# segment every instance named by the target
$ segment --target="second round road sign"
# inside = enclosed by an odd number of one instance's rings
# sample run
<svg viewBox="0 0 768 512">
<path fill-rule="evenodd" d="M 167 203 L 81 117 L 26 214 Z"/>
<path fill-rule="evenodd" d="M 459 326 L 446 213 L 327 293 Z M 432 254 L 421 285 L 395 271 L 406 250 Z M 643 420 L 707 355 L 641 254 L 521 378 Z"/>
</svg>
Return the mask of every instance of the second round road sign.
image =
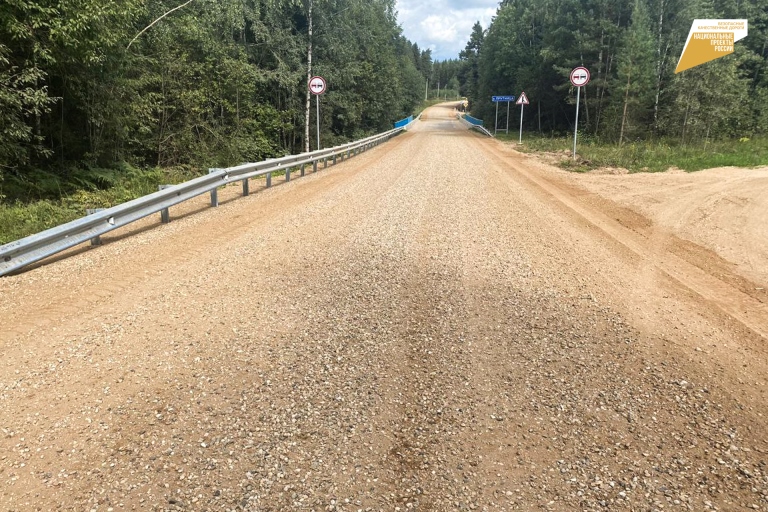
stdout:
<svg viewBox="0 0 768 512">
<path fill-rule="evenodd" d="M 576 67 L 571 71 L 570 76 L 570 80 L 573 86 L 580 87 L 586 85 L 590 80 L 590 74 L 588 69 L 584 67 Z"/>
<path fill-rule="evenodd" d="M 326 91 L 327 85 L 325 79 L 319 76 L 315 76 L 310 79 L 309 84 L 309 89 L 312 94 L 318 95 L 322 95 Z"/>
</svg>

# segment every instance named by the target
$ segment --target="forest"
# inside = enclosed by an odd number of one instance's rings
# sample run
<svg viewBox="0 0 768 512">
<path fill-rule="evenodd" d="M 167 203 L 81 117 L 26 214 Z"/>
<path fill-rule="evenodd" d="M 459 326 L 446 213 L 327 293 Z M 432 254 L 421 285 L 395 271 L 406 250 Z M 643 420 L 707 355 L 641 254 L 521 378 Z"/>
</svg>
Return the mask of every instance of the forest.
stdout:
<svg viewBox="0 0 768 512">
<path fill-rule="evenodd" d="M 768 0 L 502 0 L 489 28 L 476 23 L 457 59 L 433 62 L 431 51 L 409 41 L 398 24 L 395 0 L 3 0 L 0 9 L 0 243 L 78 216 L 84 206 L 108 206 L 157 189 L 157 184 L 187 179 L 209 167 L 221 167 L 314 149 L 314 104 L 306 90 L 309 76 L 322 75 L 330 86 L 321 100 L 321 133 L 326 147 L 388 129 L 394 121 L 414 113 L 425 99 L 468 97 L 472 113 L 492 127 L 495 109 L 490 96 L 527 94 L 531 102 L 524 119 L 524 129 L 548 137 L 564 135 L 574 128 L 576 92 L 567 79 L 573 66 L 587 66 L 593 79 L 582 91 L 579 127 L 585 140 L 613 146 L 640 143 L 674 152 L 678 146 L 693 148 L 719 141 L 768 141 Z M 736 53 L 677 74 L 673 73 L 692 22 L 695 18 L 747 18 L 750 35 L 736 44 Z M 37 212 L 21 208 L 40 200 Z M 109 190 L 107 196 L 88 193 Z"/>
<path fill-rule="evenodd" d="M 306 125 L 315 126 L 315 102 L 309 100 L 307 85 L 310 75 L 321 75 L 328 81 L 328 90 L 321 100 L 322 145 L 326 147 L 391 128 L 393 121 L 409 116 L 424 99 L 426 81 L 432 66 L 431 52 L 405 39 L 397 21 L 394 0 L 65 0 L 4 0 L 0 6 L 0 201 L 32 200 L 63 196 L 69 191 L 111 185 L 125 169 L 227 166 L 316 148 L 315 136 L 306 137 Z"/>
<path fill-rule="evenodd" d="M 603 143 L 623 144 L 630 141 L 655 141 L 685 145 L 726 138 L 745 139 L 768 132 L 768 0 L 570 0 L 504 0 L 487 31 L 478 22 L 468 36 L 469 41 L 457 62 L 446 63 L 458 79 L 462 94 L 469 97 L 473 114 L 493 127 L 494 107 L 490 100 L 492 95 L 518 95 L 524 90 L 532 103 L 526 110 L 524 128 L 547 135 L 563 133 L 574 129 L 576 92 L 569 82 L 569 73 L 575 66 L 585 66 L 591 71 L 591 82 L 582 88 L 579 130 Z M 735 53 L 678 74 L 674 71 L 694 19 L 748 19 L 749 36 L 736 44 Z"/>
</svg>

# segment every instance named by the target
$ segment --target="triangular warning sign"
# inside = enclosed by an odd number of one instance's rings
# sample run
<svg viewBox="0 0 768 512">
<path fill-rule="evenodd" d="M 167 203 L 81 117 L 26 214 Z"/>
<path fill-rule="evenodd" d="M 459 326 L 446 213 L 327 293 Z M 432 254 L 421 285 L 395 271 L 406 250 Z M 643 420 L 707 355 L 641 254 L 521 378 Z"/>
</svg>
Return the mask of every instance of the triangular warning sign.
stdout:
<svg viewBox="0 0 768 512">
<path fill-rule="evenodd" d="M 516 102 L 517 105 L 528 105 L 529 101 L 525 92 L 522 92 Z"/>
</svg>

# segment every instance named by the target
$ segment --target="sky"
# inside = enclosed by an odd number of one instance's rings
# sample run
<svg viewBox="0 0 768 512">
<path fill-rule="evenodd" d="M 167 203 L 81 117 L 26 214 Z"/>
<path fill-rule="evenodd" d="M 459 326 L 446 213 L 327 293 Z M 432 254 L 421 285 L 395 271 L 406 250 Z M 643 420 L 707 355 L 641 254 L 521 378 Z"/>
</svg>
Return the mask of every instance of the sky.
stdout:
<svg viewBox="0 0 768 512">
<path fill-rule="evenodd" d="M 472 26 L 478 20 L 486 30 L 495 15 L 500 0 L 397 0 L 398 19 L 403 29 L 404 34 L 410 41 L 418 44 L 421 49 L 432 49 L 432 56 L 435 61 L 458 58 L 459 52 L 464 49 L 471 33 Z"/>
</svg>

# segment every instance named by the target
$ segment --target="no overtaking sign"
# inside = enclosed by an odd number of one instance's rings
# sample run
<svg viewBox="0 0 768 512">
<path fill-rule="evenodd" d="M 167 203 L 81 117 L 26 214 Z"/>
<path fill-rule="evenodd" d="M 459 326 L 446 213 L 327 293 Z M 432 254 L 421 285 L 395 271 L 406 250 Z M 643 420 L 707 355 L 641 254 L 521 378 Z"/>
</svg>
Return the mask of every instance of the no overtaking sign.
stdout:
<svg viewBox="0 0 768 512">
<path fill-rule="evenodd" d="M 590 80 L 590 74 L 588 70 L 584 67 L 577 67 L 572 70 L 570 76 L 570 80 L 573 86 L 577 87 L 581 87 L 587 84 Z"/>
<path fill-rule="evenodd" d="M 319 76 L 315 76 L 310 79 L 309 84 L 309 89 L 311 93 L 317 95 L 321 95 L 326 91 L 327 85 L 325 79 Z"/>
</svg>

